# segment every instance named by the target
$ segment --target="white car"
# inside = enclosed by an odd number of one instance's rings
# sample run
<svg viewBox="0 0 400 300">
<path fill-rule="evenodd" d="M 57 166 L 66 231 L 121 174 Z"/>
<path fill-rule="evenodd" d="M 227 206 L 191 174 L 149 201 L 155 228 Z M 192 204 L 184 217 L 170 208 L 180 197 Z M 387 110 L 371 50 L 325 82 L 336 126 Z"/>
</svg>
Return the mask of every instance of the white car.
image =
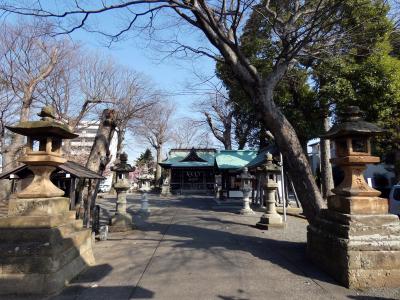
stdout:
<svg viewBox="0 0 400 300">
<path fill-rule="evenodd" d="M 99 192 L 101 193 L 105 193 L 109 192 L 111 188 L 110 184 L 106 183 L 100 183 L 99 188 Z"/>
<path fill-rule="evenodd" d="M 400 215 L 400 184 L 396 184 L 398 185 L 394 185 L 391 190 L 389 196 L 389 212 L 393 214 Z"/>
</svg>

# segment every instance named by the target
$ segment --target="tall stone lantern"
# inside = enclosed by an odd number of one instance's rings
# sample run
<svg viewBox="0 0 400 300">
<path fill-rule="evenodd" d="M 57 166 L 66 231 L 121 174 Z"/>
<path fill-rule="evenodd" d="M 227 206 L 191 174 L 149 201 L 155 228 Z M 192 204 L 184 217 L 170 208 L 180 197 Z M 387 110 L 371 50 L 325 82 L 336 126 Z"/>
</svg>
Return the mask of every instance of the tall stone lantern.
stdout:
<svg viewBox="0 0 400 300">
<path fill-rule="evenodd" d="M 67 282 L 94 263 L 92 248 L 92 234 L 90 229 L 83 228 L 81 220 L 75 220 L 75 211 L 70 211 L 70 199 L 64 196 L 64 192 L 53 184 L 50 180 L 50 175 L 58 165 L 66 161 L 62 156 L 61 150 L 62 140 L 77 137 L 68 126 L 55 120 L 55 116 L 51 107 L 44 107 L 39 115 L 42 120 L 23 122 L 11 127 L 6 127 L 11 131 L 26 136 L 28 141 L 24 153 L 19 161 L 26 164 L 34 175 L 32 182 L 24 189 L 9 201 L 8 217 L 0 218 L 0 281 L 0 295 L 9 294 L 52 294 L 61 290 Z"/>
<path fill-rule="evenodd" d="M 240 179 L 240 187 L 243 194 L 243 207 L 240 211 L 240 214 L 245 215 L 251 215 L 255 212 L 251 209 L 250 204 L 251 183 L 252 178 L 254 177 L 248 172 L 248 168 L 246 167 L 245 167 L 240 175 L 236 176 Z"/>
<path fill-rule="evenodd" d="M 269 229 L 269 227 L 285 227 L 281 216 L 277 213 L 276 208 L 276 204 L 275 197 L 278 186 L 277 179 L 277 175 L 281 174 L 281 167 L 277 164 L 273 162 L 273 158 L 272 154 L 268 152 L 266 156 L 265 164 L 263 165 L 262 169 L 266 174 L 266 179 L 263 186 L 264 190 L 265 199 L 266 205 L 266 209 L 265 213 L 261 216 L 260 221 L 255 226 L 261 229 Z"/>
<path fill-rule="evenodd" d="M 127 192 L 130 188 L 130 183 L 128 179 L 129 173 L 134 171 L 136 169 L 127 163 L 128 157 L 126 153 L 122 153 L 120 156 L 120 162 L 111 167 L 112 171 L 116 172 L 117 179 L 113 186 L 117 193 L 116 213 L 110 220 L 110 231 L 112 232 L 125 231 L 133 229 L 133 223 L 131 215 L 127 213 L 127 203 L 126 196 Z"/>
<path fill-rule="evenodd" d="M 55 121 L 55 117 L 51 107 L 44 107 L 39 114 L 42 120 L 36 121 L 21 122 L 15 126 L 9 126 L 6 128 L 15 133 L 23 135 L 27 137 L 27 143 L 24 149 L 24 154 L 18 161 L 27 165 L 34 175 L 33 181 L 23 190 L 17 194 L 17 198 L 30 198 L 53 197 L 63 196 L 64 192 L 53 184 L 50 180 L 50 176 L 57 166 L 67 161 L 61 154 L 62 139 L 71 139 L 79 136 L 71 132 L 68 126 L 62 123 Z"/>
<path fill-rule="evenodd" d="M 339 124 L 333 126 L 323 137 L 331 139 L 335 144 L 337 156 L 330 161 L 341 167 L 344 173 L 344 180 L 331 191 L 335 194 L 328 198 L 328 209 L 323 209 L 314 221 L 308 226 L 307 253 L 312 260 L 345 286 L 352 288 L 399 286 L 400 278 L 400 224 L 397 216 L 388 214 L 388 199 L 379 198 L 380 192 L 368 186 L 364 179 L 363 172 L 368 164 L 379 162 L 379 158 L 371 155 L 371 137 L 382 132 L 381 128 L 362 119 L 361 112 L 358 107 L 349 107 Z"/>
</svg>

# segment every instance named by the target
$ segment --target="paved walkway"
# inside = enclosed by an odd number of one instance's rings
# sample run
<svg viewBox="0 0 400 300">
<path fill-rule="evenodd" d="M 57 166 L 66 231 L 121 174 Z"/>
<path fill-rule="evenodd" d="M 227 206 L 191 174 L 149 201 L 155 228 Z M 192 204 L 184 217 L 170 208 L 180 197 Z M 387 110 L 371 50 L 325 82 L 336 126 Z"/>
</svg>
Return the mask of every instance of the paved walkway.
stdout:
<svg viewBox="0 0 400 300">
<path fill-rule="evenodd" d="M 253 227 L 261 214 L 249 217 L 241 216 L 231 212 L 212 210 L 213 202 L 212 198 L 177 198 L 162 200 L 150 196 L 151 216 L 147 219 L 135 218 L 138 230 L 127 233 L 111 234 L 109 240 L 96 243 L 95 248 L 96 265 L 80 276 L 61 294 L 50 299 L 156 299 L 171 300 L 220 299 L 225 300 L 284 299 L 400 299 L 400 289 L 375 290 L 365 293 L 349 290 L 338 286 L 332 279 L 321 272 L 305 259 L 306 220 L 289 216 L 287 228 L 261 231 Z M 139 197 L 130 198 L 130 210 L 135 211 L 139 208 Z M 105 198 L 101 203 L 102 207 L 109 208 L 114 205 Z"/>
</svg>

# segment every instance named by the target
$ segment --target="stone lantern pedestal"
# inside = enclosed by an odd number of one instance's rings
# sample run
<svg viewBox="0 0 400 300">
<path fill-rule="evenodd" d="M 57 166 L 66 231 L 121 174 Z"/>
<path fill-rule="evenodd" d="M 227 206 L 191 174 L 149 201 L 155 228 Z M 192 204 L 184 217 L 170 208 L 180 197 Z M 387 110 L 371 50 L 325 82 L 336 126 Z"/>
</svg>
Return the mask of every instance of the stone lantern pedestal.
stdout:
<svg viewBox="0 0 400 300">
<path fill-rule="evenodd" d="M 335 194 L 328 198 L 328 209 L 322 210 L 316 220 L 308 225 L 307 244 L 307 253 L 310 259 L 346 287 L 355 288 L 388 287 L 400 287 L 400 224 L 397 216 L 388 214 L 388 204 L 387 199 L 379 198 L 380 192 L 369 187 L 366 183 L 362 173 L 366 163 L 374 163 L 379 162 L 379 158 L 371 156 L 370 137 L 382 131 L 379 127 L 361 120 L 359 109 L 355 107 L 350 107 L 346 118 L 341 124 L 333 126 L 324 137 L 332 139 L 336 146 L 336 158 L 330 160 L 343 168 L 345 177 L 342 183 L 331 191 Z"/>
<path fill-rule="evenodd" d="M 128 158 L 126 153 L 122 153 L 120 156 L 120 162 L 110 169 L 116 172 L 117 176 L 117 180 L 113 187 L 117 193 L 116 212 L 114 216 L 110 219 L 109 223 L 110 227 L 109 228 L 110 232 L 119 232 L 131 230 L 135 227 L 131 215 L 127 213 L 127 202 L 126 198 L 127 192 L 130 188 L 130 184 L 127 178 L 129 173 L 136 169 L 127 163 Z"/>
<path fill-rule="evenodd" d="M 69 198 L 63 197 L 64 192 L 53 185 L 49 178 L 52 171 L 58 165 L 65 161 L 61 155 L 61 139 L 77 137 L 68 127 L 54 120 L 54 116 L 50 108 L 44 108 L 39 115 L 43 118 L 39 121 L 23 122 L 13 127 L 8 127 L 11 131 L 27 136 L 28 142 L 25 154 L 19 161 L 26 163 L 34 175 L 33 181 L 14 198 L 10 199 L 8 212 L 8 216 L 0 219 L 0 295 L 13 294 L 51 294 L 59 292 L 65 285 L 69 281 L 89 266 L 94 264 L 94 259 L 92 251 L 92 235 L 91 230 L 83 228 L 82 220 L 75 220 L 75 211 L 70 211 Z"/>
<path fill-rule="evenodd" d="M 270 227 L 274 227 L 283 228 L 285 225 L 282 220 L 282 217 L 277 213 L 276 206 L 275 195 L 278 188 L 278 185 L 276 181 L 276 175 L 280 173 L 280 167 L 273 163 L 273 158 L 271 154 L 267 152 L 266 158 L 266 162 L 262 170 L 266 172 L 266 178 L 264 186 L 264 191 L 266 206 L 266 212 L 261 216 L 260 220 L 256 225 L 257 228 L 264 229 L 269 229 Z"/>
</svg>

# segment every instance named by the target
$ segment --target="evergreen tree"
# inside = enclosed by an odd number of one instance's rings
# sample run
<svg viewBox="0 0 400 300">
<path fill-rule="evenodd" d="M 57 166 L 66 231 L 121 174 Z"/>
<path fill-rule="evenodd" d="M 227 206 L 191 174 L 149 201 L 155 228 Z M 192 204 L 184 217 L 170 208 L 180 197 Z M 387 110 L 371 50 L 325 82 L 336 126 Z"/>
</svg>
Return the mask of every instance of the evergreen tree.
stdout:
<svg viewBox="0 0 400 300">
<path fill-rule="evenodd" d="M 144 152 L 140 154 L 139 158 L 136 160 L 136 164 L 138 167 L 142 167 L 145 165 L 146 165 L 151 168 L 154 163 L 154 158 L 152 154 L 150 149 L 148 147 Z"/>
</svg>

